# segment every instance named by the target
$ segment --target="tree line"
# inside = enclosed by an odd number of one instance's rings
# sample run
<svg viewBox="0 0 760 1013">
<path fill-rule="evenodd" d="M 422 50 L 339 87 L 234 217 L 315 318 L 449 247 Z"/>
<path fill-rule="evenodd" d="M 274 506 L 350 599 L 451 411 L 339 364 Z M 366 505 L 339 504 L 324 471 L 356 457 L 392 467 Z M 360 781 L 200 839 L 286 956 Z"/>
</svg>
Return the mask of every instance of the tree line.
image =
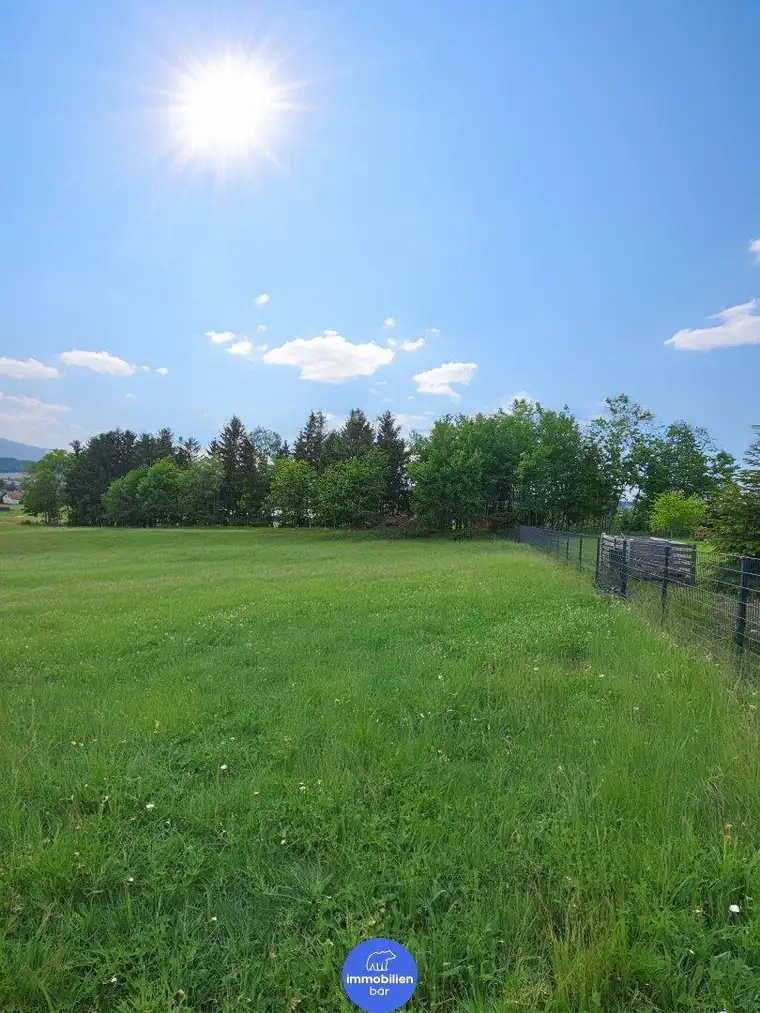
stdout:
<svg viewBox="0 0 760 1013">
<path fill-rule="evenodd" d="M 447 415 L 437 420 L 428 433 L 414 433 L 406 440 L 390 410 L 371 422 L 360 408 L 351 411 L 340 429 L 331 429 L 323 412 L 312 411 L 291 448 L 276 432 L 260 427 L 249 429 L 234 415 L 206 449 L 195 439 L 176 438 L 169 428 L 153 434 L 118 429 L 93 436 L 85 445 L 75 440 L 70 451 L 55 450 L 32 467 L 24 483 L 24 509 L 54 524 L 64 518 L 72 525 L 157 526 L 279 523 L 290 526 L 364 527 L 418 525 L 433 530 L 504 530 L 521 523 L 574 530 L 646 530 L 651 525 L 684 535 L 683 528 L 708 523 L 732 551 L 760 550 L 760 453 L 760 439 L 750 447 L 742 468 L 730 453 L 717 447 L 705 430 L 682 421 L 659 425 L 651 412 L 623 394 L 607 399 L 605 415 L 583 424 L 566 408 L 557 412 L 527 400 L 515 400 L 509 409 L 491 413 Z"/>
</svg>

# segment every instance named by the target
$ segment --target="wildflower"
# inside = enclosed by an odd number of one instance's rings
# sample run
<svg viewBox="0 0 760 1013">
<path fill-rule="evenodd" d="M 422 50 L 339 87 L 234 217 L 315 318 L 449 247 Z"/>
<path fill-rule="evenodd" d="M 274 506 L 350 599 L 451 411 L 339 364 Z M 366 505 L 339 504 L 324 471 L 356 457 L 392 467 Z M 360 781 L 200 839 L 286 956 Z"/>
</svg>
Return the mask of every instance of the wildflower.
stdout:
<svg viewBox="0 0 760 1013">
<path fill-rule="evenodd" d="M 113 975 L 110 979 L 110 983 L 115 985 L 118 981 L 117 975 Z"/>
<path fill-rule="evenodd" d="M 729 907 L 729 912 L 735 915 L 741 913 L 741 907 L 737 904 L 731 904 Z"/>
<path fill-rule="evenodd" d="M 286 845 L 287 842 L 286 839 L 281 839 L 281 845 Z"/>
<path fill-rule="evenodd" d="M 260 795 L 260 791 L 255 791 L 254 790 L 253 795 L 256 796 Z"/>
<path fill-rule="evenodd" d="M 180 989 L 177 990 L 176 994 L 181 998 L 187 997 L 186 996 L 186 994 L 184 990 L 180 988 Z"/>
<path fill-rule="evenodd" d="M 80 856 L 80 852 L 78 851 L 74 851 L 73 854 L 73 856 L 78 857 Z"/>
<path fill-rule="evenodd" d="M 724 826 L 724 839 L 727 841 L 732 839 L 732 831 L 733 825 L 728 821 Z"/>
<path fill-rule="evenodd" d="M 210 921 L 214 923 L 216 923 L 218 920 L 217 916 L 211 916 Z"/>
<path fill-rule="evenodd" d="M 226 771 L 229 769 L 227 764 L 222 764 L 219 769 L 221 770 L 219 771 Z"/>
<path fill-rule="evenodd" d="M 272 962 L 276 959 L 276 955 L 274 951 L 269 951 L 267 959 L 271 962 Z"/>
<path fill-rule="evenodd" d="M 147 803 L 145 807 L 146 810 L 149 811 L 153 810 L 155 808 L 155 804 L 153 803 Z"/>
<path fill-rule="evenodd" d="M 695 914 L 699 916 L 703 915 L 704 911 L 701 907 L 697 907 L 694 911 Z"/>
<path fill-rule="evenodd" d="M 135 881 L 134 877 L 131 876 L 127 878 L 127 882 L 130 883 L 134 883 Z"/>
</svg>

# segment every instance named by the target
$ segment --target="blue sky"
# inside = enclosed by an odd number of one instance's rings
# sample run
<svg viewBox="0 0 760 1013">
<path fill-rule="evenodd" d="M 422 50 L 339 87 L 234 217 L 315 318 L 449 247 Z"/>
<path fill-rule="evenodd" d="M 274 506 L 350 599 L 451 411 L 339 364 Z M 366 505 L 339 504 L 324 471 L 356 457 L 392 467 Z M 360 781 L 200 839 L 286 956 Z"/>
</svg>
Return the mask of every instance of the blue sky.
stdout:
<svg viewBox="0 0 760 1013">
<path fill-rule="evenodd" d="M 707 426 L 719 443 L 741 455 L 757 417 L 760 335 L 760 252 L 750 246 L 760 235 L 760 87 L 756 70 L 760 9 L 756 3 L 446 2 L 442 0 L 315 0 L 310 4 L 236 3 L 9 0 L 0 7 L 0 188 L 3 210 L 0 238 L 0 436 L 53 447 L 116 425 L 150 431 L 164 425 L 207 442 L 233 412 L 292 438 L 311 407 L 339 416 L 358 405 L 374 416 L 389 408 L 418 428 L 444 412 L 493 410 L 519 391 L 590 419 L 605 396 L 625 391 L 667 420 L 682 418 Z M 187 140 L 189 97 L 208 87 L 223 62 L 267 74 L 266 114 L 238 156 L 216 132 Z"/>
</svg>

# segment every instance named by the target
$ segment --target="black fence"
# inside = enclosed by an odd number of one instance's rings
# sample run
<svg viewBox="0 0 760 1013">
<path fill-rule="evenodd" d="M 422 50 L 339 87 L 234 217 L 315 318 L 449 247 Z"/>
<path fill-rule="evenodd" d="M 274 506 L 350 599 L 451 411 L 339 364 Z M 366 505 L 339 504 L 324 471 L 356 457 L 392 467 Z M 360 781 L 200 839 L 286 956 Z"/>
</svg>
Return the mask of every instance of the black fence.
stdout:
<svg viewBox="0 0 760 1013">
<path fill-rule="evenodd" d="M 760 670 L 760 558 L 730 556 L 692 544 L 637 536 L 587 535 L 520 526 L 518 540 L 553 556 L 587 576 L 598 590 L 624 598 L 656 622 L 676 635 L 686 637 L 691 645 L 698 644 L 711 655 L 733 659 L 744 670 L 750 667 Z"/>
</svg>

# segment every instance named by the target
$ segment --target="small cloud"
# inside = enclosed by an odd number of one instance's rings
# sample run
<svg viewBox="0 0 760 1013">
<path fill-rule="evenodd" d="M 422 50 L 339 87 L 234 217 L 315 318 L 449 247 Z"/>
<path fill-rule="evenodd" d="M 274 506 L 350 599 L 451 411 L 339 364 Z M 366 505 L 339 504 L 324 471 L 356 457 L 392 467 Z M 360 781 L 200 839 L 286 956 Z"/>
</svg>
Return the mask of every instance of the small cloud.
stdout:
<svg viewBox="0 0 760 1013">
<path fill-rule="evenodd" d="M 441 334 L 440 328 L 436 327 L 429 327 L 425 330 L 427 334 L 432 337 L 437 337 Z"/>
<path fill-rule="evenodd" d="M 5 357 L 0 357 L 0 375 L 21 379 L 51 379 L 59 377 L 60 373 L 56 368 L 47 366 L 33 358 L 22 360 Z"/>
<path fill-rule="evenodd" d="M 270 299 L 269 294 L 263 293 L 256 297 L 255 301 L 257 306 L 262 307 L 269 303 Z"/>
<path fill-rule="evenodd" d="M 396 321 L 393 317 L 389 317 L 384 320 L 383 325 L 384 328 L 394 328 L 396 325 Z"/>
<path fill-rule="evenodd" d="M 71 412 L 71 408 L 63 405 L 46 403 L 34 398 L 23 395 L 6 395 L 0 392 L 0 409 L 13 409 L 20 408 L 26 412 L 33 413 L 41 417 L 53 417 L 61 413 Z"/>
<path fill-rule="evenodd" d="M 87 369 L 100 374 L 116 376 L 128 376 L 136 373 L 137 367 L 118 357 L 104 351 L 75 350 L 61 353 L 60 358 L 67 365 Z"/>
<path fill-rule="evenodd" d="M 226 349 L 226 352 L 233 355 L 244 356 L 250 354 L 252 348 L 252 344 L 250 340 L 245 339 L 235 343 Z"/>
<path fill-rule="evenodd" d="M 131 399 L 135 397 L 136 396 L 132 393 L 129 392 L 125 394 L 125 396 L 126 398 Z"/>
<path fill-rule="evenodd" d="M 256 346 L 256 350 L 260 352 L 266 352 L 269 348 L 270 347 L 266 344 L 261 344 L 263 345 Z"/>
<path fill-rule="evenodd" d="M 308 339 L 296 338 L 266 352 L 263 357 L 264 363 L 291 366 L 299 369 L 299 379 L 330 383 L 341 383 L 359 376 L 372 376 L 378 368 L 393 361 L 394 354 L 392 350 L 383 348 L 372 342 L 362 344 L 349 342 L 341 335 L 334 331 L 325 331 L 324 335 Z"/>
<path fill-rule="evenodd" d="M 408 352 L 414 352 L 423 348 L 426 342 L 424 338 L 420 337 L 419 339 L 412 341 L 403 341 L 400 346 L 401 350 Z"/>
<path fill-rule="evenodd" d="M 150 371 L 150 367 L 146 365 L 142 365 L 141 364 L 140 369 L 145 372 L 149 372 Z"/>
<path fill-rule="evenodd" d="M 229 331 L 217 332 L 213 330 L 206 332 L 206 336 L 210 338 L 211 341 L 216 344 L 222 344 L 231 341 L 235 339 L 235 334 Z"/>
<path fill-rule="evenodd" d="M 387 346 L 392 348 L 396 347 L 397 343 L 396 339 L 392 338 L 393 337 L 387 337 L 386 342 Z"/>
<path fill-rule="evenodd" d="M 757 312 L 760 307 L 760 300 L 754 299 L 746 303 L 727 308 L 708 318 L 719 322 L 716 326 L 702 328 L 681 330 L 665 341 L 665 345 L 680 350 L 685 350 L 706 352 L 717 348 L 733 346 L 760 344 L 760 316 Z"/>
<path fill-rule="evenodd" d="M 427 413 L 423 414 L 415 414 L 397 413 L 395 417 L 397 423 L 406 434 L 408 434 L 413 431 L 418 431 L 422 432 L 427 431 L 430 427 L 430 419 L 426 417 Z"/>
<path fill-rule="evenodd" d="M 749 244 L 748 249 L 750 253 L 754 258 L 756 263 L 760 265 L 760 239 L 753 239 Z"/>
<path fill-rule="evenodd" d="M 370 388 L 369 387 L 368 392 L 372 394 L 377 395 L 379 394 L 378 390 L 374 388 Z"/>
<path fill-rule="evenodd" d="M 536 404 L 536 399 L 525 390 L 520 390 L 506 398 L 501 407 L 501 410 L 507 413 L 511 412 L 514 401 L 524 401 L 530 404 Z"/>
<path fill-rule="evenodd" d="M 167 376 L 169 373 L 169 369 L 166 367 L 159 367 L 156 371 L 159 375 L 163 376 Z"/>
<path fill-rule="evenodd" d="M 262 324 L 258 324 L 260 325 L 257 325 L 257 331 L 261 333 L 265 332 L 267 329 L 267 325 Z"/>
<path fill-rule="evenodd" d="M 342 427 L 342 419 L 338 415 L 328 412 L 325 415 L 325 421 L 327 429 L 332 431 L 336 431 Z"/>
<path fill-rule="evenodd" d="M 469 384 L 479 367 L 476 363 L 459 363 L 451 362 L 418 374 L 412 378 L 418 385 L 417 389 L 418 393 L 422 393 L 451 396 L 453 400 L 459 400 L 460 396 L 451 385 L 455 383 L 460 384 Z"/>
<path fill-rule="evenodd" d="M 385 380 L 379 380 L 381 381 L 376 381 L 375 384 L 377 386 L 382 386 L 387 385 L 387 381 Z"/>
</svg>

